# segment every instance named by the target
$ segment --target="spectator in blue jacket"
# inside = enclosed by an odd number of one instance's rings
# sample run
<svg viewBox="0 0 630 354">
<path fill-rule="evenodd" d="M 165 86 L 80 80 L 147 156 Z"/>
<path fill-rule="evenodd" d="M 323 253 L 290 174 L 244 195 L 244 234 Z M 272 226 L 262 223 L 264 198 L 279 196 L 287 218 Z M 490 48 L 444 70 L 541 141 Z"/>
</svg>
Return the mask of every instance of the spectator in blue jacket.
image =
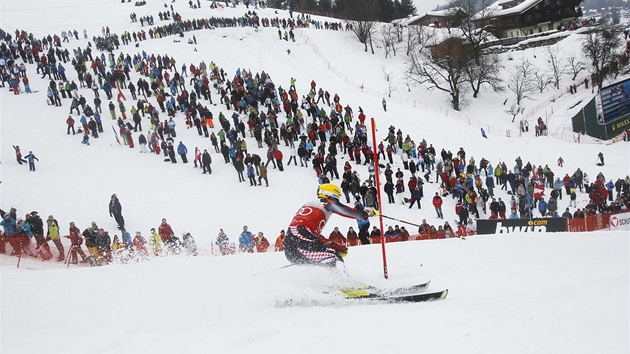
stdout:
<svg viewBox="0 0 630 354">
<path fill-rule="evenodd" d="M 608 200 L 612 202 L 613 200 L 613 191 L 615 187 L 614 182 L 613 184 L 612 180 L 608 180 L 610 181 L 608 182 L 604 185 L 606 189 L 608 192 Z"/>
<path fill-rule="evenodd" d="M 548 204 L 542 197 L 538 203 L 538 207 L 539 211 L 543 217 L 546 216 L 546 215 Z"/>
<path fill-rule="evenodd" d="M 16 221 L 9 213 L 5 213 L 0 224 L 3 228 L 4 232 L 4 237 L 0 238 L 0 253 L 6 253 L 6 238 L 10 238 L 15 237 L 17 232 Z M 13 253 L 16 253 L 16 250 L 14 249 Z"/>
<path fill-rule="evenodd" d="M 558 177 L 557 177 L 553 187 L 558 193 L 560 201 L 562 198 L 562 192 L 564 185 L 563 181 Z"/>
<path fill-rule="evenodd" d="M 187 157 L 186 155 L 188 151 L 185 145 L 180 141 L 179 146 L 178 144 L 177 151 L 180 156 L 181 156 L 183 163 L 187 163 Z"/>
<path fill-rule="evenodd" d="M 240 234 L 239 239 L 239 247 L 241 251 L 242 252 L 253 253 L 254 251 L 254 247 L 255 245 L 253 239 L 253 234 L 249 231 L 248 230 L 247 226 L 243 226 L 243 232 Z"/>
<path fill-rule="evenodd" d="M 29 151 L 29 154 L 24 157 L 28 162 L 30 171 L 35 171 L 35 165 L 34 161 L 36 160 L 39 161 L 39 159 L 31 152 L 33 151 Z"/>
<path fill-rule="evenodd" d="M 0 226 L 2 226 L 6 237 L 12 237 L 16 232 L 16 223 L 15 219 L 13 219 L 9 213 L 6 213 L 3 218 L 0 222 Z"/>
</svg>

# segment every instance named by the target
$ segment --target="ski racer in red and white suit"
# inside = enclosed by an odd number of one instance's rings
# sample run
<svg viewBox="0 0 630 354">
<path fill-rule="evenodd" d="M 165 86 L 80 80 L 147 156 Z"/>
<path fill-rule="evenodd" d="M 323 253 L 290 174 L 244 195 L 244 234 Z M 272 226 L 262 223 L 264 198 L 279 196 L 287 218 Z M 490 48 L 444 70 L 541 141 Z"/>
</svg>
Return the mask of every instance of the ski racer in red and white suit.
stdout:
<svg viewBox="0 0 630 354">
<path fill-rule="evenodd" d="M 364 220 L 370 216 L 368 212 L 348 207 L 340 203 L 336 196 L 328 196 L 324 199 L 320 194 L 320 200 L 307 203 L 300 208 L 290 223 L 284 243 L 286 257 L 292 264 L 307 265 L 315 265 L 335 267 L 337 259 L 343 261 L 342 257 L 347 253 L 347 247 L 331 241 L 325 237 L 321 233 L 329 218 L 333 213 L 349 218 Z"/>
</svg>

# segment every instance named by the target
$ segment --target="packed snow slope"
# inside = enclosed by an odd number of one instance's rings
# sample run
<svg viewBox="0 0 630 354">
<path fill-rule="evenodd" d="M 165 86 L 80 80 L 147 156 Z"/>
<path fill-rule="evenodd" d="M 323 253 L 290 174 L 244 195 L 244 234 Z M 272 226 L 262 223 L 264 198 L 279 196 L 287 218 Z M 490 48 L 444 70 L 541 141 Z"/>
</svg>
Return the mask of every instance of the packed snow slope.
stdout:
<svg viewBox="0 0 630 354">
<path fill-rule="evenodd" d="M 178 236 L 186 230 L 196 238 L 201 256 L 153 258 L 143 263 L 96 268 L 72 267 L 68 270 L 61 263 L 24 259 L 17 270 L 15 257 L 1 256 L 2 353 L 68 352 L 156 353 L 216 351 L 229 353 L 352 352 L 409 352 L 421 349 L 443 353 L 622 352 L 628 351 L 628 233 L 613 233 L 481 236 L 460 240 L 423 241 L 388 245 L 389 280 L 383 280 L 380 245 L 353 247 L 339 274 L 317 268 L 290 267 L 256 276 L 250 276 L 289 264 L 281 253 L 212 257 L 211 242 L 222 227 L 234 242 L 245 224 L 254 232 L 263 231 L 271 243 L 301 205 L 314 198 L 317 182 L 313 169 L 290 165 L 282 172 L 270 168 L 269 187 L 254 187 L 239 182 L 234 169 L 213 152 L 212 175 L 204 175 L 190 164 L 165 164 L 162 157 L 117 145 L 105 111 L 105 132 L 89 146 L 80 145 L 80 136 L 65 135 L 69 101 L 60 108 L 48 107 L 45 95 L 46 80 L 40 79 L 32 65 L 27 66 L 34 94 L 17 96 L 0 89 L 2 183 L 0 187 L 2 210 L 16 207 L 20 216 L 35 209 L 44 217 L 54 214 L 64 232 L 72 220 L 83 230 L 92 221 L 116 235 L 116 225 L 106 209 L 112 192 L 120 197 L 128 230 L 145 234 L 166 217 Z M 177 44 L 174 36 L 140 43 L 139 47 L 125 46 L 114 52 L 167 54 L 176 58 L 177 65 L 213 61 L 231 75 L 240 67 L 254 72 L 267 71 L 276 84 L 288 88 L 290 77 L 296 77 L 298 94 L 306 94 L 312 79 L 358 111 L 358 105 L 377 120 L 377 139 L 383 139 L 391 124 L 418 142 L 422 140 L 455 153 L 460 146 L 478 161 L 482 158 L 511 165 L 517 156 L 536 165 L 548 163 L 559 177 L 580 167 L 592 177 L 601 171 L 608 178 L 624 177 L 630 171 L 627 145 L 576 144 L 554 138 L 493 134 L 483 140 L 478 127 L 456 117 L 389 101 L 387 113 L 381 107 L 382 93 L 387 87 L 382 70 L 397 73 L 395 96 L 444 107 L 444 95 L 415 88 L 409 94 L 404 84 L 402 56 L 386 60 L 380 48 L 375 55 L 366 53 L 351 33 L 297 28 L 295 43 L 278 40 L 276 29 L 247 27 L 190 32 Z M 129 23 L 129 13 L 156 16 L 166 2 L 149 0 L 143 8 L 116 1 L 10 1 L 1 2 L 2 28 L 10 32 L 23 28 L 39 37 L 68 30 L 88 31 L 89 36 L 100 35 L 103 25 L 115 33 L 142 29 L 138 23 Z M 430 280 L 432 290 L 450 289 L 446 301 L 420 304 L 371 305 L 344 301 L 323 293 L 337 285 L 363 282 L 390 288 Z M 501 104 L 507 94 L 484 93 L 463 112 L 491 127 L 515 130 Z M 438 225 L 428 197 L 420 210 L 385 204 L 384 214 L 418 223 L 423 219 Z M 181 0 L 172 5 L 185 18 L 241 16 L 247 10 L 242 6 L 232 9 L 191 9 Z M 210 141 L 185 128 L 182 113 L 177 114 L 177 141 L 211 151 Z M 32 150 L 39 159 L 36 173 L 16 163 L 12 145 L 19 145 L 25 154 Z M 333 216 L 323 233 L 338 225 L 343 233 L 356 222 Z M 446 197 L 443 207 L 447 221 L 455 219 L 454 202 Z M 567 51 L 579 50 L 577 39 L 564 40 L 558 46 Z M 265 149 L 258 149 L 253 138 L 246 138 L 250 151 L 265 156 Z M 527 51 L 521 53 L 545 66 L 544 56 Z M 532 100 L 532 108 L 555 93 L 547 92 Z M 606 166 L 594 166 L 599 150 L 606 156 Z M 68 48 L 86 47 L 86 40 L 73 40 Z M 425 184 L 425 197 L 438 190 L 435 184 Z M 262 17 L 277 16 L 272 9 L 258 10 Z M 220 111 L 230 115 L 222 106 L 209 106 L 216 117 Z M 554 165 L 560 155 L 566 160 L 563 169 Z M 76 73 L 67 65 L 69 79 L 77 81 Z M 289 298 L 304 306 L 283 306 Z M 347 82 L 365 82 L 364 91 Z M 80 91 L 91 103 L 92 91 Z M 366 178 L 365 167 L 352 165 Z M 198 45 L 186 44 L 194 33 Z M 569 205 L 566 197 L 559 205 L 561 211 Z M 578 202 L 583 204 L 588 196 L 580 193 Z M 281 145 L 287 162 L 289 149 Z M 394 168 L 403 166 L 397 158 Z"/>
</svg>

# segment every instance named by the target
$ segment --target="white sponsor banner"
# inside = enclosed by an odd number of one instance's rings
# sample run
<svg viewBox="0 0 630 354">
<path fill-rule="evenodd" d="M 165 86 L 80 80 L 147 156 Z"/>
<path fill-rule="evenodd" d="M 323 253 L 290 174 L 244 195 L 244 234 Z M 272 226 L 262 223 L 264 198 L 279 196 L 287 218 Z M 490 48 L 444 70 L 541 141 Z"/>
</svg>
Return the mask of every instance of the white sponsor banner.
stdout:
<svg viewBox="0 0 630 354">
<path fill-rule="evenodd" d="M 613 230 L 630 230 L 630 212 L 626 212 L 624 213 L 614 214 L 610 216 L 610 229 Z"/>
</svg>

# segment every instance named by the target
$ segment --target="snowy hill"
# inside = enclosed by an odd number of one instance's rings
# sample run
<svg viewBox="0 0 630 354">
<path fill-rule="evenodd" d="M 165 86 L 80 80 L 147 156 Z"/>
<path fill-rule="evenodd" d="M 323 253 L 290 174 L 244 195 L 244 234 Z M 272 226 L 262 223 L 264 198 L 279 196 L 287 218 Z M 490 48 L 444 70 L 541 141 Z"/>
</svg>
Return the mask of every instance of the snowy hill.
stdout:
<svg viewBox="0 0 630 354">
<path fill-rule="evenodd" d="M 278 253 L 213 257 L 211 244 L 222 227 L 234 242 L 245 224 L 254 232 L 263 231 L 271 243 L 303 203 L 314 198 L 317 182 L 313 169 L 290 165 L 282 172 L 270 168 L 268 188 L 239 183 L 234 168 L 213 152 L 213 175 L 204 175 L 190 164 L 171 164 L 156 156 L 116 144 L 107 110 L 104 116 L 105 132 L 89 146 L 80 145 L 80 136 L 65 135 L 69 101 L 59 108 L 46 106 L 46 80 L 36 75 L 34 65 L 27 66 L 33 94 L 15 96 L 6 89 L 0 91 L 2 182 L 0 186 L 1 209 L 17 208 L 19 216 L 36 209 L 42 216 L 55 215 L 65 233 L 71 220 L 82 230 L 94 221 L 114 235 L 117 228 L 106 207 L 113 192 L 120 198 L 129 231 L 140 231 L 145 235 L 165 217 L 179 237 L 184 230 L 193 234 L 200 248 L 200 257 L 158 257 L 144 263 L 93 268 L 71 266 L 25 258 L 20 269 L 15 269 L 16 257 L 0 256 L 2 268 L 2 353 L 69 352 L 155 353 L 216 351 L 229 353 L 262 352 L 409 352 L 420 348 L 444 353 L 559 352 L 620 352 L 628 347 L 628 233 L 479 236 L 466 239 L 413 242 L 387 245 L 390 279 L 383 280 L 380 245 L 353 247 L 346 259 L 348 275 L 331 275 L 327 270 L 292 267 L 255 276 L 250 275 L 287 265 L 285 257 Z M 478 161 L 482 158 L 511 165 L 517 156 L 536 165 L 549 164 L 560 177 L 580 167 L 592 177 L 601 172 L 609 178 L 624 177 L 630 170 L 628 145 L 575 144 L 552 137 L 538 138 L 528 136 L 508 138 L 503 134 L 490 134 L 487 140 L 479 135 L 479 125 L 469 125 L 464 115 L 499 130 L 514 129 L 503 107 L 504 96 L 486 92 L 455 118 L 443 95 L 415 88 L 410 94 L 403 85 L 403 56 L 385 60 L 383 53 L 367 54 L 351 33 L 298 28 L 295 43 L 278 40 L 276 29 L 244 27 L 189 32 L 179 43 L 174 36 L 123 47 L 114 52 L 166 54 L 177 59 L 177 65 L 213 61 L 231 76 L 238 68 L 269 73 L 276 84 L 288 88 L 291 76 L 296 78 L 297 93 L 305 94 L 312 79 L 358 111 L 358 105 L 377 120 L 378 139 L 384 139 L 387 126 L 394 125 L 418 142 L 424 138 L 435 146 L 456 152 L 460 145 Z M 2 29 L 11 32 L 21 28 L 39 37 L 71 29 L 99 36 L 104 25 L 116 33 L 141 30 L 139 23 L 129 23 L 129 13 L 156 16 L 169 2 L 147 0 L 146 7 L 114 1 L 87 3 L 77 0 L 49 2 L 9 0 L 2 3 Z M 431 290 L 450 289 L 447 301 L 423 304 L 359 305 L 321 294 L 335 285 L 362 282 L 390 288 L 432 279 Z M 400 219 L 439 223 L 427 197 L 420 211 L 397 205 L 384 205 L 383 213 Z M 184 18 L 241 16 L 247 9 L 211 9 L 193 10 L 182 0 L 173 4 Z M 186 130 L 181 112 L 177 115 L 177 142 L 213 151 L 209 140 L 198 136 L 195 128 Z M 32 150 L 39 159 L 36 173 L 16 163 L 12 145 L 19 145 L 25 154 Z M 384 113 L 380 103 L 387 86 L 382 70 L 393 72 L 398 86 Z M 502 61 L 507 68 L 522 54 L 544 66 L 544 55 L 537 49 L 513 53 L 514 61 Z M 324 231 L 327 235 L 336 225 L 344 232 L 357 222 L 333 217 Z M 578 39 L 570 37 L 558 43 L 566 52 L 580 49 Z M 278 307 L 289 298 L 314 303 L 312 307 Z M 447 198 L 443 207 L 447 221 L 455 219 L 454 202 Z M 607 157 L 607 164 L 600 168 L 593 163 L 599 150 Z M 262 156 L 266 153 L 248 136 L 249 150 Z M 547 91 L 531 102 L 532 107 L 554 95 Z M 437 191 L 436 184 L 425 184 L 425 197 Z M 273 9 L 258 10 L 261 17 L 276 17 Z M 86 40 L 70 41 L 68 48 L 85 47 Z M 216 117 L 220 111 L 230 115 L 221 105 L 209 107 Z M 395 102 L 424 102 L 424 109 Z M 554 167 L 559 155 L 566 161 L 563 168 Z M 94 93 L 83 89 L 79 91 L 91 102 Z M 69 78 L 76 81 L 76 73 L 67 65 Z M 352 166 L 367 178 L 365 166 Z M 198 45 L 186 44 L 194 33 Z M 578 202 L 583 204 L 589 197 L 580 193 Z M 561 211 L 569 204 L 566 198 L 559 206 Z M 280 144 L 287 161 L 289 149 Z M 560 121 L 555 129 L 568 129 Z"/>
</svg>

